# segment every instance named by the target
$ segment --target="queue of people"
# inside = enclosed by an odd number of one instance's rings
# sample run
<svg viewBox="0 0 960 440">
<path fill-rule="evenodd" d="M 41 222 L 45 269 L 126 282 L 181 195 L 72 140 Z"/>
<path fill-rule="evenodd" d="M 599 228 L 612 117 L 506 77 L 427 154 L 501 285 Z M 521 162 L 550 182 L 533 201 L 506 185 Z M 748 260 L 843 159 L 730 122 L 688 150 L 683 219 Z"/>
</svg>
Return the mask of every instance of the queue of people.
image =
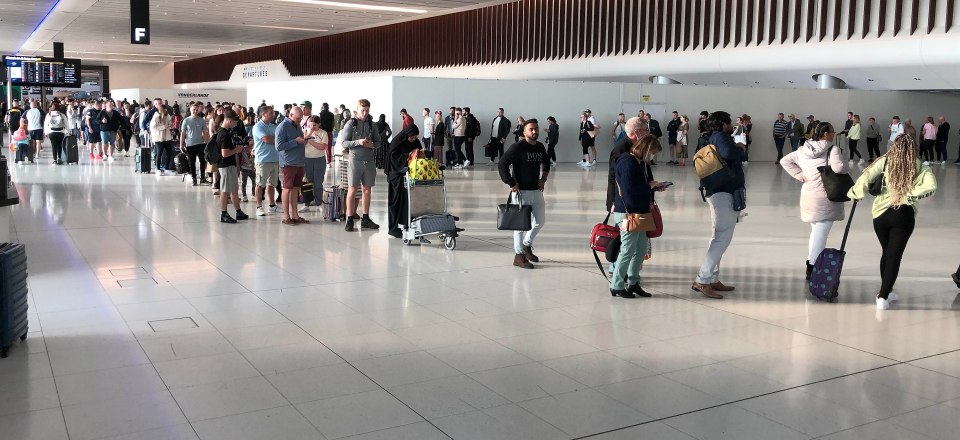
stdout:
<svg viewBox="0 0 960 440">
<path fill-rule="evenodd" d="M 130 138 L 135 134 L 139 145 L 150 145 L 158 174 L 163 175 L 176 147 L 187 162 L 193 186 L 211 184 L 221 212 L 220 221 L 229 224 L 248 219 L 240 204 L 248 201 L 245 181 L 252 181 L 257 217 L 280 212 L 284 226 L 311 223 L 299 214 L 310 208 L 300 205 L 300 190 L 305 178 L 319 187 L 333 158 L 334 148 L 347 159 L 348 178 L 345 229 L 380 229 L 369 216 L 378 167 L 388 176 L 388 234 L 397 238 L 405 221 L 406 195 L 402 185 L 406 159 L 414 149 L 457 169 L 473 165 L 472 145 L 464 147 L 482 133 L 468 107 L 451 107 L 449 116 L 423 108 L 425 132 L 403 111 L 403 128 L 394 138 L 383 114 L 375 124 L 368 99 L 360 99 L 352 112 L 342 104 L 335 115 L 325 102 L 316 116 L 309 101 L 285 105 L 281 114 L 264 101 L 256 110 L 229 103 L 186 103 L 187 118 L 179 117 L 180 107 L 172 108 L 159 99 L 141 105 L 115 101 L 53 102 L 43 113 L 39 101 L 29 101 L 26 113 L 15 103 L 5 118 L 19 152 L 16 160 L 34 162 L 46 139 L 50 139 L 54 164 L 62 164 L 64 137 L 74 135 L 90 150 L 91 158 L 111 160 L 121 153 L 128 155 Z M 828 199 L 822 175 L 825 167 L 836 174 L 848 174 L 854 161 L 865 162 L 857 146 L 866 139 L 869 164 L 846 195 L 854 201 L 875 195 L 872 209 L 874 228 L 882 249 L 880 261 L 881 285 L 876 297 L 878 309 L 885 310 L 899 298 L 894 288 L 903 254 L 914 229 L 919 201 L 936 193 L 937 182 L 929 166 L 931 159 L 945 165 L 949 125 L 942 116 L 937 123 L 929 116 L 919 131 L 895 116 L 886 130 L 890 137 L 885 152 L 879 150 L 881 130 L 872 116 L 863 127 L 859 115 L 849 112 L 842 132 L 810 115 L 806 127 L 793 116 L 780 114 L 772 129 L 781 167 L 802 184 L 799 204 L 801 221 L 811 225 L 804 269 L 809 280 L 816 258 L 824 251 L 833 224 L 846 218 L 844 203 Z M 641 284 L 641 271 L 649 240 L 647 236 L 655 194 L 670 186 L 655 180 L 652 167 L 661 147 L 659 123 L 641 110 L 637 117 L 619 116 L 611 131 L 615 143 L 609 158 L 606 206 L 620 229 L 621 246 L 615 263 L 611 264 L 610 294 L 622 298 L 651 297 Z M 531 229 L 514 232 L 514 267 L 532 270 L 541 259 L 534 253 L 534 241 L 546 223 L 543 190 L 556 160 L 559 126 L 552 115 L 544 128 L 537 120 L 519 117 L 513 130 L 501 107 L 492 120 L 487 155 L 497 166 L 501 181 L 508 187 L 513 201 L 531 207 Z M 734 118 L 725 111 L 700 112 L 698 148 L 711 144 L 732 177 L 720 187 L 704 188 L 703 197 L 710 210 L 711 236 L 704 259 L 690 288 L 708 298 L 719 299 L 736 288 L 721 281 L 721 262 L 745 209 L 745 176 L 752 125 L 749 114 Z M 667 126 L 671 165 L 685 166 L 690 126 L 688 117 L 675 111 Z M 580 167 L 596 165 L 595 138 L 599 128 L 589 109 L 581 114 L 579 139 L 583 155 Z M 790 139 L 792 151 L 783 156 L 785 142 Z M 960 267 L 951 277 L 960 287 Z M 543 131 L 548 147 L 539 141 Z M 836 142 L 844 135 L 845 145 Z"/>
</svg>

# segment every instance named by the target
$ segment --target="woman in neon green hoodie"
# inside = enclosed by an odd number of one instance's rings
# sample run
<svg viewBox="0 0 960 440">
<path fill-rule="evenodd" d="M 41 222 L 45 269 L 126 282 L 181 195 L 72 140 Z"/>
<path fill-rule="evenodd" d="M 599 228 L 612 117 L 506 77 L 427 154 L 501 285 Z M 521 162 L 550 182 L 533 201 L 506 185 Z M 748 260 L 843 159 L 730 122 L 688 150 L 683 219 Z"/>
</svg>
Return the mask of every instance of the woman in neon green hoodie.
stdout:
<svg viewBox="0 0 960 440">
<path fill-rule="evenodd" d="M 915 226 L 915 218 L 918 211 L 917 203 L 920 199 L 931 196 L 936 192 L 937 184 L 936 179 L 930 168 L 918 161 L 916 142 L 911 135 L 901 134 L 895 138 L 886 154 L 866 168 L 847 195 L 854 200 L 862 200 L 868 193 L 872 182 L 881 178 L 881 191 L 874 200 L 872 210 L 874 228 L 883 249 L 880 264 L 882 282 L 877 298 L 877 308 L 881 310 L 888 309 L 891 301 L 898 300 L 893 288 L 896 281 L 904 251 Z"/>
</svg>

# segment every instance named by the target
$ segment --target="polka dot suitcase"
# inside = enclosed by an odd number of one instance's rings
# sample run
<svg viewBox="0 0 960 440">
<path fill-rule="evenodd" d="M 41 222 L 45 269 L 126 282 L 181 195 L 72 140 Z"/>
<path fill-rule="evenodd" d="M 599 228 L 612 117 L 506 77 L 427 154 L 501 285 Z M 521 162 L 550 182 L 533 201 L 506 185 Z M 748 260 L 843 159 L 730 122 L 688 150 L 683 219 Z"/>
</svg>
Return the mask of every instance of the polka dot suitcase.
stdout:
<svg viewBox="0 0 960 440">
<path fill-rule="evenodd" d="M 811 294 L 818 299 L 829 302 L 835 302 L 839 294 L 840 278 L 844 260 L 846 253 L 844 249 L 852 223 L 852 219 L 858 202 L 854 201 L 847 223 L 840 249 L 828 248 L 824 249 L 816 259 L 809 283 L 809 289 Z"/>
</svg>

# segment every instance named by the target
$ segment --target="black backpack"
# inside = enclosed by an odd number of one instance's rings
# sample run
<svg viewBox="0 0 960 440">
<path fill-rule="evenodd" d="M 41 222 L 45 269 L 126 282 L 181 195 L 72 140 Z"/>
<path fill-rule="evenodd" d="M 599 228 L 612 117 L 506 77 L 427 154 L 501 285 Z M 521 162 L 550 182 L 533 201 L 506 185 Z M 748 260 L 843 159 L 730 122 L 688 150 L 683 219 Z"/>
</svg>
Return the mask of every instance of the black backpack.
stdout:
<svg viewBox="0 0 960 440">
<path fill-rule="evenodd" d="M 218 164 L 221 162 L 222 158 L 221 150 L 217 144 L 217 138 L 222 128 L 213 136 L 212 136 L 205 146 L 204 150 L 204 154 L 206 162 L 210 164 Z"/>
</svg>

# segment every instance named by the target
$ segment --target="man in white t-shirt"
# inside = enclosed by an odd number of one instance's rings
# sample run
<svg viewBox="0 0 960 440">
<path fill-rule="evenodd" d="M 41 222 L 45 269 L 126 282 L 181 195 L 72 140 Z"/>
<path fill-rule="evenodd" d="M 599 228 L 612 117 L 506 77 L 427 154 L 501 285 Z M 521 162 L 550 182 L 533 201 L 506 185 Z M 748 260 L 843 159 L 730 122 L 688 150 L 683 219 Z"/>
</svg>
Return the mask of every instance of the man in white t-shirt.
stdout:
<svg viewBox="0 0 960 440">
<path fill-rule="evenodd" d="M 431 140 L 435 126 L 435 121 L 431 116 L 429 108 L 424 108 L 422 112 L 423 118 L 424 117 L 422 134 L 423 142 L 422 144 L 426 151 L 433 152 Z M 435 159 L 440 159 L 438 158 L 432 158 Z"/>
<path fill-rule="evenodd" d="M 894 116 L 891 124 L 888 130 L 890 134 L 888 145 L 892 144 L 895 138 L 899 135 L 904 133 L 904 127 L 901 121 L 899 116 Z"/>
</svg>

